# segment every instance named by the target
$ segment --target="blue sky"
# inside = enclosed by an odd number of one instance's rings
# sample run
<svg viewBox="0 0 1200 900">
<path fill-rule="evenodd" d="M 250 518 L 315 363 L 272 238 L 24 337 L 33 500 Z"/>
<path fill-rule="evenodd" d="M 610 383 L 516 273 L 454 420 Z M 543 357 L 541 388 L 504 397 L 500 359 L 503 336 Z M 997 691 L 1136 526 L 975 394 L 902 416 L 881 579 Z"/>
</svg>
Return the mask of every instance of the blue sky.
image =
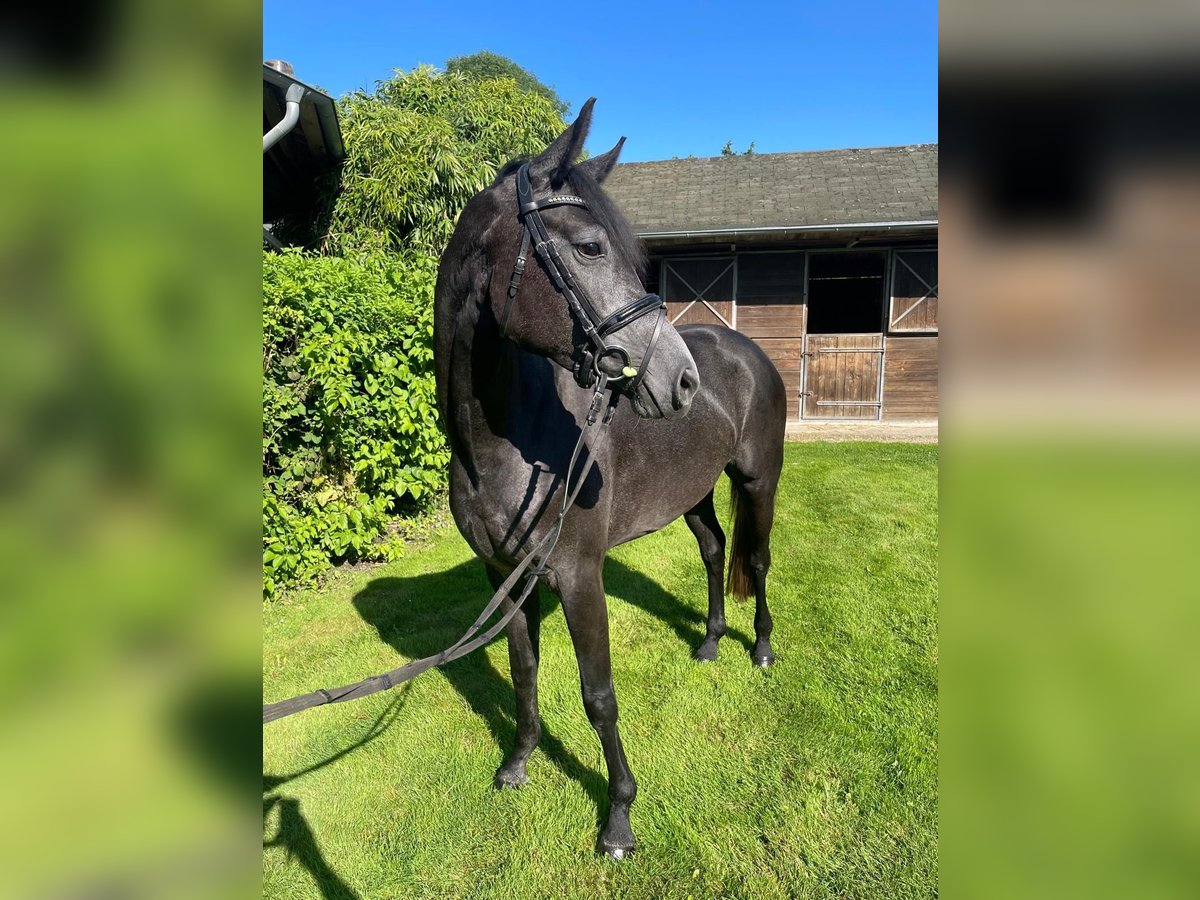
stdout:
<svg viewBox="0 0 1200 900">
<path fill-rule="evenodd" d="M 590 95 L 598 97 L 588 149 L 600 153 L 627 135 L 622 161 L 717 155 L 727 140 L 741 151 L 753 140 L 759 153 L 932 142 L 937 140 L 937 6 L 935 2 L 724 2 L 494 3 L 412 0 L 323 2 L 264 0 L 263 58 L 285 58 L 295 66 L 297 77 L 337 95 L 358 88 L 370 89 L 395 68 L 410 69 L 423 62 L 442 67 L 448 58 L 485 49 L 510 57 L 557 90 L 575 112 Z"/>
</svg>

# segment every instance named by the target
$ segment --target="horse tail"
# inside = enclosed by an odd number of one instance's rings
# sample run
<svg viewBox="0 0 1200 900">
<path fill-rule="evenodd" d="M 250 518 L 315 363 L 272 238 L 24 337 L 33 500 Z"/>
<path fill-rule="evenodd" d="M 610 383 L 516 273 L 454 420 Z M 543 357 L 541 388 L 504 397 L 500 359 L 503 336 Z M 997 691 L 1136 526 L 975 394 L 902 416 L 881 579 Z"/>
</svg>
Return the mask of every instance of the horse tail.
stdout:
<svg viewBox="0 0 1200 900">
<path fill-rule="evenodd" d="M 730 510 L 733 527 L 732 550 L 730 554 L 726 590 L 738 600 L 743 601 L 749 597 L 753 587 L 753 581 L 750 558 L 755 545 L 754 520 L 752 512 L 749 507 L 750 499 L 744 486 L 730 479 Z"/>
</svg>

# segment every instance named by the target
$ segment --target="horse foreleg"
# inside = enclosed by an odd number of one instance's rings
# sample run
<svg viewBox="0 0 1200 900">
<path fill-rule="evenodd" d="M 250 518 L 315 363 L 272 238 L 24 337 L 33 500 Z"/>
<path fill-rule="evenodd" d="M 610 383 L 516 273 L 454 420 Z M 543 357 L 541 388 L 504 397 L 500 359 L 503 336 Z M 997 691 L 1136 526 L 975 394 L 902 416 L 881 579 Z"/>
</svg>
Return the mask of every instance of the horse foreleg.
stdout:
<svg viewBox="0 0 1200 900">
<path fill-rule="evenodd" d="M 529 756 L 538 743 L 541 731 L 538 707 L 537 679 L 539 658 L 541 608 L 539 586 L 535 586 L 522 605 L 521 609 L 506 626 L 511 674 L 516 700 L 516 740 L 514 748 L 495 774 L 494 785 L 499 788 L 520 786 L 528 782 L 526 764 Z M 499 589 L 505 576 L 488 567 L 488 575 L 494 589 Z M 510 609 L 514 599 L 510 596 L 503 604 L 505 610 Z"/>
<path fill-rule="evenodd" d="M 608 770 L 610 808 L 607 822 L 600 836 L 599 849 L 619 860 L 633 851 L 636 842 L 629 821 L 630 807 L 636 796 L 636 783 L 628 765 L 617 726 L 618 710 L 612 678 L 607 610 L 601 571 L 602 559 L 592 564 L 582 565 L 568 574 L 558 573 L 558 587 L 579 666 L 582 696 L 586 713 L 601 742 Z"/>
</svg>

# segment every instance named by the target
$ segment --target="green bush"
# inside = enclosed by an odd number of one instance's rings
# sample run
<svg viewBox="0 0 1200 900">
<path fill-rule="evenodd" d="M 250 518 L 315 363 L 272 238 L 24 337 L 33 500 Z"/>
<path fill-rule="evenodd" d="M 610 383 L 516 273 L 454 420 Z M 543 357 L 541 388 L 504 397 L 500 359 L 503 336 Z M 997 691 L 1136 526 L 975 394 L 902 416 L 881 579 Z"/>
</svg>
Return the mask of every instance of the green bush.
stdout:
<svg viewBox="0 0 1200 900">
<path fill-rule="evenodd" d="M 440 73 L 426 65 L 409 72 L 398 71 L 371 91 L 346 94 L 338 103 L 338 115 L 347 155 L 344 163 L 325 186 L 323 202 L 310 218 L 279 223 L 276 232 L 285 242 L 312 247 L 331 255 L 353 255 L 360 252 L 404 253 L 414 251 L 440 255 L 464 204 L 492 181 L 498 169 L 513 158 L 538 154 L 566 127 L 553 100 L 523 88 L 511 78 L 480 80 L 458 73 Z"/>
<path fill-rule="evenodd" d="M 432 342 L 433 302 L 436 260 L 428 256 L 345 258 L 316 256 L 292 251 L 264 254 L 263 459 L 264 594 L 271 597 L 282 586 L 306 581 L 339 560 L 394 559 L 402 544 L 390 527 L 399 517 L 417 512 L 444 485 L 449 454 L 437 421 Z"/>
</svg>

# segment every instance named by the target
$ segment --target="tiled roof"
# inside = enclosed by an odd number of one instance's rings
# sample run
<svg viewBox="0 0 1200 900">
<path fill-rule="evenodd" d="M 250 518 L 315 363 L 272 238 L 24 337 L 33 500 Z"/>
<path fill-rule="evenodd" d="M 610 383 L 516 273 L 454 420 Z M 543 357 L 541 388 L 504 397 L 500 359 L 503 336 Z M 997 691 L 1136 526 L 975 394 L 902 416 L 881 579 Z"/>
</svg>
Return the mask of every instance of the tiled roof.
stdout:
<svg viewBox="0 0 1200 900">
<path fill-rule="evenodd" d="M 639 234 L 704 230 L 883 223 L 936 220 L 938 216 L 938 144 L 910 146 L 681 159 L 619 164 L 604 184 Z"/>
</svg>

